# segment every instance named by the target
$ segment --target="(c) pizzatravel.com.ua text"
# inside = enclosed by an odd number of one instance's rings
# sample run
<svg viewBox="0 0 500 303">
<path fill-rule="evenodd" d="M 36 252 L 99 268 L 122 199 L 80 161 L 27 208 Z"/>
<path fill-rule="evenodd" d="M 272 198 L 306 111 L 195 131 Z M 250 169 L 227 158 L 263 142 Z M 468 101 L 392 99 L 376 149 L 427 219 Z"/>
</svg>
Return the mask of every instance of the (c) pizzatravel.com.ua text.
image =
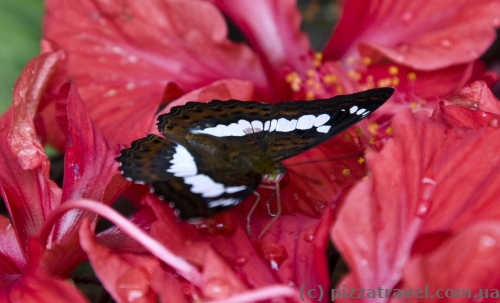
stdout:
<svg viewBox="0 0 500 303">
<path fill-rule="evenodd" d="M 479 299 L 500 298 L 500 290 L 496 289 L 480 289 L 474 290 L 463 288 L 458 288 L 454 289 L 450 288 L 439 288 L 431 291 L 427 285 L 422 288 L 409 288 L 393 289 L 380 287 L 376 288 L 351 288 L 343 285 L 339 288 L 330 289 L 326 294 L 322 286 L 318 285 L 314 288 L 306 288 L 303 284 L 300 288 L 300 296 L 303 301 L 308 300 L 317 301 L 321 301 L 325 295 L 329 296 L 331 301 L 341 298 L 350 299 L 373 298 L 444 298 L 448 299 L 455 298 L 466 298 Z"/>
</svg>

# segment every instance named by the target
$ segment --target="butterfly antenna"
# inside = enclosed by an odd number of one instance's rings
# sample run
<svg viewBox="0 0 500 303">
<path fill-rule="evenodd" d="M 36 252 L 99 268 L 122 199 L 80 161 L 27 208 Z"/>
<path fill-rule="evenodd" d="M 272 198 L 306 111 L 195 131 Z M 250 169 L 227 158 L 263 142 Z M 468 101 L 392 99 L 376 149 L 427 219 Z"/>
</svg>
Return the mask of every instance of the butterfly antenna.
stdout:
<svg viewBox="0 0 500 303">
<path fill-rule="evenodd" d="M 279 182 L 276 182 L 275 185 L 275 189 L 277 204 L 277 210 L 273 217 L 264 228 L 260 233 L 257 239 L 260 240 L 260 239 L 263 235 L 269 228 L 280 216 L 282 212 L 280 195 L 280 191 Z M 268 206 L 268 208 L 268 213 L 270 210 Z"/>
<path fill-rule="evenodd" d="M 323 183 L 320 180 L 316 179 L 313 178 L 300 173 L 290 168 L 288 168 L 288 172 L 297 176 L 312 183 L 317 185 L 321 185 Z"/>
<path fill-rule="evenodd" d="M 250 238 L 251 235 L 251 227 L 250 229 L 251 216 L 255 210 L 260 200 L 260 194 L 256 191 L 251 192 L 256 196 L 256 199 L 253 205 L 247 215 L 246 220 L 246 225 L 247 233 Z"/>
</svg>

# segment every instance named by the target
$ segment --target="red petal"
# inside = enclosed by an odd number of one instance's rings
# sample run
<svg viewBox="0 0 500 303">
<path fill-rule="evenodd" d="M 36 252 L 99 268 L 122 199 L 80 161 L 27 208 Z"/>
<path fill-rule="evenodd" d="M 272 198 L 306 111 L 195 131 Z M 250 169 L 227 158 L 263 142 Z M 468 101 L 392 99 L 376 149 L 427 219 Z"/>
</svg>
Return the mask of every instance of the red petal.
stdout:
<svg viewBox="0 0 500 303">
<path fill-rule="evenodd" d="M 445 296 L 453 293 L 453 302 L 470 302 L 470 298 L 485 299 L 494 298 L 492 290 L 500 288 L 500 274 L 498 270 L 500 263 L 500 256 L 498 252 L 500 248 L 500 222 L 485 222 L 473 224 L 446 241 L 437 249 L 431 253 L 417 257 L 406 265 L 403 274 L 404 284 L 399 288 L 408 289 L 428 289 L 428 302 L 443 302 L 438 296 Z M 417 302 L 417 298 L 413 297 L 407 302 Z M 466 296 L 469 289 L 471 296 Z M 466 295 L 462 297 L 462 291 Z M 495 302 L 496 300 L 485 302 Z"/>
<path fill-rule="evenodd" d="M 9 275 L 15 275 L 21 272 L 23 267 L 27 264 L 26 257 L 21 247 L 12 225 L 8 219 L 0 216 L 0 270 L 2 273 L 0 276 L 0 289 L 5 283 L 9 282 Z"/>
<path fill-rule="evenodd" d="M 69 74 L 78 87 L 91 116 L 100 127 L 104 135 L 128 144 L 130 140 L 117 135 L 117 129 L 124 128 L 138 138 L 140 131 L 144 132 L 151 119 L 161 100 L 165 85 L 169 82 L 175 82 L 183 91 L 189 91 L 203 86 L 220 79 L 229 78 L 247 79 L 255 83 L 262 95 L 267 86 L 265 76 L 257 58 L 247 46 L 234 44 L 226 39 L 226 26 L 221 14 L 209 3 L 172 0 L 166 1 L 154 0 L 147 3 L 129 2 L 124 6 L 118 2 L 84 0 L 75 2 L 52 0 L 46 2 L 46 13 L 44 23 L 44 31 L 45 37 L 55 42 L 68 52 L 69 64 Z"/>
<path fill-rule="evenodd" d="M 54 278 L 47 275 L 39 268 L 35 271 L 31 271 L 22 275 L 21 277 L 8 286 L 2 288 L 0 292 L 0 301 L 7 303 L 21 302 L 26 303 L 65 303 L 69 302 L 76 303 L 86 303 L 87 301 L 75 288 L 75 287 L 66 281 Z"/>
<path fill-rule="evenodd" d="M 353 188 L 342 209 L 333 231 L 333 239 L 345 258 L 352 272 L 346 280 L 362 287 L 382 287 L 391 288 L 400 280 L 402 267 L 409 260 L 411 247 L 418 236 L 434 232 L 454 231 L 481 220 L 496 220 L 500 218 L 499 200 L 500 194 L 498 169 L 500 169 L 500 130 L 492 127 L 482 129 L 476 132 L 466 132 L 462 129 L 447 129 L 443 124 L 434 123 L 424 116 L 418 118 L 405 111 L 395 118 L 392 126 L 394 130 L 394 140 L 389 140 L 380 153 L 367 155 L 372 177 Z"/>
<path fill-rule="evenodd" d="M 43 54 L 33 59 L 27 64 L 16 84 L 13 93 L 13 106 L 0 119 L 0 183 L 3 190 L 2 195 L 9 211 L 11 219 L 16 230 L 20 243 L 24 247 L 28 237 L 37 237 L 46 216 L 60 201 L 61 192 L 57 185 L 49 179 L 49 162 L 37 137 L 34 124 L 35 115 L 40 99 L 51 79 L 52 74 L 63 57 L 61 52 Z"/>
<path fill-rule="evenodd" d="M 62 201 L 83 198 L 96 200 L 106 204 L 111 204 L 126 187 L 128 183 L 120 175 L 118 171 L 118 165 L 115 158 L 119 151 L 119 146 L 115 144 L 109 144 L 88 116 L 87 112 L 74 86 L 67 86 L 67 108 L 61 108 L 60 116 L 66 116 L 68 128 L 68 144 L 65 150 L 64 166 L 64 177 Z M 81 211 L 73 211 L 60 219 L 54 230 L 55 242 L 67 241 L 71 237 L 76 235 L 76 229 L 81 219 L 84 214 L 91 215 L 87 212 Z M 95 219 L 95 215 L 90 216 Z"/>
<path fill-rule="evenodd" d="M 286 72 L 295 71 L 305 74 L 308 64 L 307 60 L 310 52 L 310 47 L 307 35 L 300 31 L 300 26 L 301 16 L 296 6 L 296 0 L 272 1 L 263 0 L 243 1 L 208 0 L 219 7 L 238 28 L 244 35 L 248 42 L 260 57 L 262 62 L 273 74 L 268 75 L 273 88 L 273 94 L 285 98 L 282 94 L 290 88 L 283 81 Z"/>
<path fill-rule="evenodd" d="M 484 52 L 495 39 L 495 32 L 494 28 L 500 26 L 500 3 L 495 0 L 470 1 L 434 0 L 423 3 L 419 1 L 403 1 L 384 0 L 372 1 L 368 3 L 359 1 L 345 1 L 342 17 L 325 50 L 325 59 L 337 59 L 354 55 L 358 46 L 362 55 L 377 59 L 381 57 L 387 57 L 396 62 L 421 70 L 431 70 L 474 61 Z"/>
<path fill-rule="evenodd" d="M 88 221 L 84 221 L 85 223 L 81 225 L 79 234 L 82 247 L 85 251 L 93 268 L 95 273 L 103 285 L 113 298 L 120 302 L 155 302 L 157 296 L 150 287 L 151 276 L 154 271 L 158 270 L 160 263 L 155 259 L 142 256 L 113 252 L 109 249 L 94 242 L 93 235 L 89 228 Z M 171 289 L 172 293 L 181 291 L 178 289 Z"/>
</svg>

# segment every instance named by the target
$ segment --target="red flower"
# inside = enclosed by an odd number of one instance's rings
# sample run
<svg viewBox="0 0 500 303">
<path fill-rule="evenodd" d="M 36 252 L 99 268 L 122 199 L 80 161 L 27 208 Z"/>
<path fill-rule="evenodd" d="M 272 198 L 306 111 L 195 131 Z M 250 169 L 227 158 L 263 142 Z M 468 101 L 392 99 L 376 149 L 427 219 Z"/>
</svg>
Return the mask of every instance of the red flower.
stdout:
<svg viewBox="0 0 500 303">
<path fill-rule="evenodd" d="M 55 226 L 44 227 L 46 219 L 54 209 L 67 200 L 78 198 L 92 198 L 107 204 L 112 203 L 127 185 L 117 174 L 117 165 L 114 159 L 119 146 L 110 146 L 90 120 L 74 87 L 66 85 L 61 88 L 60 74 L 64 61 L 64 54 L 60 51 L 53 53 L 46 53 L 29 62 L 15 85 L 13 93 L 13 105 L 0 119 L 0 167 L 0 183 L 2 195 L 11 219 L 1 217 L 2 231 L 2 252 L 0 256 L 2 271 L 0 281 L 2 288 L 1 296 L 5 302 L 18 300 L 18 293 L 23 292 L 23 302 L 84 302 L 83 298 L 74 288 L 62 280 L 80 263 L 86 258 L 78 244 L 78 226 L 81 218 L 91 218 L 95 227 L 95 215 L 76 210 L 64 216 Z M 57 106 L 58 116 L 62 131 L 66 133 L 67 142 L 64 164 L 64 180 L 62 189 L 49 179 L 49 162 L 38 138 L 44 133 L 43 124 L 39 112 L 51 104 Z M 37 240 L 43 227 L 53 229 L 48 243 Z"/>
<path fill-rule="evenodd" d="M 333 241 L 346 260 L 352 272 L 338 284 L 356 288 L 413 289 L 426 286 L 432 291 L 442 288 L 468 288 L 475 292 L 480 288 L 499 288 L 498 279 L 490 283 L 494 270 L 500 263 L 494 252 L 499 239 L 498 226 L 500 218 L 500 193 L 498 171 L 500 164 L 500 155 L 496 152 L 500 147 L 500 130 L 497 125 L 500 115 L 500 105 L 483 82 L 474 84 L 443 100 L 433 119 L 421 114 L 412 114 L 406 111 L 396 116 L 392 124 L 394 134 L 379 153 L 370 153 L 366 155 L 371 174 L 368 179 L 360 182 L 354 187 L 346 199 L 333 230 Z M 460 268 L 462 279 L 456 279 Z M 470 241 L 466 246 L 460 246 L 464 241 Z M 464 269 L 468 274 L 462 275 Z"/>
<path fill-rule="evenodd" d="M 59 213 L 71 207 L 83 207 L 104 215 L 102 209 L 82 197 L 110 204 L 126 189 L 125 181 L 115 176 L 116 164 L 113 159 L 119 148 L 144 135 L 153 125 L 159 106 L 173 100 L 170 106 L 190 100 L 203 102 L 212 99 L 240 98 L 276 102 L 288 99 L 324 97 L 374 86 L 398 86 L 399 92 L 392 104 L 379 114 L 378 122 L 387 122 L 399 108 L 437 100 L 474 79 L 484 77 L 484 69 L 476 60 L 489 42 L 499 3 L 492 1 L 488 10 L 477 10 L 478 3 L 449 3 L 438 17 L 433 10 L 441 1 L 427 1 L 425 8 L 395 9 L 389 14 L 387 8 L 397 4 L 393 1 L 379 1 L 377 9 L 355 2 L 346 6 L 343 17 L 323 55 L 313 55 L 304 35 L 298 31 L 299 15 L 291 1 L 272 2 L 261 0 L 251 2 L 159 0 L 144 2 L 67 1 L 46 0 L 45 37 L 68 53 L 68 75 L 74 84 L 60 87 L 64 71 L 43 67 L 41 71 L 54 71 L 53 83 L 29 67 L 16 87 L 17 94 L 26 92 L 4 117 L 2 156 L 0 182 L 16 232 L 6 233 L 16 254 L 5 253 L 4 260 L 16 260 L 15 266 L 2 262 L 18 279 L 4 278 L 8 296 L 25 277 L 46 281 L 54 276 L 65 277 L 74 266 L 88 257 L 103 284 L 117 301 L 169 299 L 188 300 L 230 298 L 242 292 L 248 302 L 275 296 L 297 296 L 295 289 L 283 285 L 312 288 L 319 284 L 326 288 L 329 279 L 324 258 L 325 241 L 334 216 L 332 210 L 347 189 L 365 174 L 365 166 L 358 158 L 299 167 L 285 180 L 282 198 L 284 213 L 260 241 L 249 241 L 243 225 L 250 205 L 245 204 L 198 227 L 177 221 L 170 209 L 140 186 L 132 186 L 125 193 L 140 209 L 131 220 L 148 229 L 150 235 L 187 262 L 174 258 L 167 260 L 151 249 L 155 242 L 146 245 L 155 256 L 170 266 L 165 271 L 151 255 L 138 256 L 125 251 L 126 238 L 114 228 L 100 234 L 94 239 L 86 220 L 94 218 L 86 212 L 71 211 L 55 225 L 48 243 L 42 243 L 39 252 L 27 244 L 41 233 L 43 242 Z M 319 159 L 362 152 L 353 133 L 347 133 L 285 163 L 290 166 L 309 159 Z M 405 239 L 403 247 L 390 256 L 394 271 L 366 270 L 357 281 L 363 285 L 382 282 L 390 286 L 402 280 L 402 262 L 407 261 L 412 239 Z M 65 152 L 65 172 L 63 188 L 59 188 L 48 179 L 48 163 L 38 136 Z M 464 24 L 474 23 L 472 43 L 459 41 L 446 53 L 447 61 L 435 48 Z M 249 45 L 232 43 L 226 37 L 226 26 L 218 7 L 243 31 Z M 263 205 L 252 218 L 252 229 L 261 231 L 270 219 Z M 468 115 L 458 108 L 459 118 L 446 108 L 442 108 L 444 122 L 463 121 Z M 379 167 L 383 177 L 388 165 L 373 155 L 369 158 L 374 177 Z M 443 181 L 421 174 L 419 181 L 425 180 L 425 193 L 433 189 L 433 182 Z M 400 118 L 393 125 L 394 130 L 400 126 L 404 133 L 419 137 Z M 338 244 L 355 272 L 355 254 Z M 369 179 L 354 188 L 350 196 L 365 192 Z M 429 89 L 429 79 L 441 79 L 448 76 L 437 88 Z M 432 141 L 438 147 L 455 148 L 451 138 L 443 143 Z M 395 145 L 389 142 L 383 150 L 391 156 Z M 351 20 L 356 14 L 365 17 L 353 27 Z M 364 126 L 373 135 L 378 132 L 372 123 Z M 429 159 L 413 156 L 413 166 Z M 353 33 L 349 39 L 336 40 L 348 31 Z M 408 61 L 399 59 L 402 51 L 408 52 Z M 406 176 L 401 164 L 395 175 Z M 421 185 L 411 184 L 414 195 Z M 57 61 L 54 54 L 43 56 Z M 443 127 L 431 130 L 437 135 Z M 407 143 L 409 151 L 418 148 Z M 371 238 L 371 249 L 378 244 Z M 375 223 L 366 219 L 366 227 Z M 398 76 L 404 72 L 408 81 Z M 175 265 L 182 262 L 184 271 Z M 45 44 L 44 49 L 57 48 Z M 256 288 L 256 293 L 244 293 Z M 412 155 L 400 152 L 401 157 Z"/>
</svg>

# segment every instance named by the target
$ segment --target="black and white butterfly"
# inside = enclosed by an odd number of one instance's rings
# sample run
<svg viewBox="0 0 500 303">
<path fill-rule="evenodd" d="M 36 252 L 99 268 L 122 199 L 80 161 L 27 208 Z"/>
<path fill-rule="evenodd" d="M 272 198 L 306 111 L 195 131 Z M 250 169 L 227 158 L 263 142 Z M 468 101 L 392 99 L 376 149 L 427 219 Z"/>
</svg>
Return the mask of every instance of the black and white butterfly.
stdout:
<svg viewBox="0 0 500 303">
<path fill-rule="evenodd" d="M 337 96 L 325 100 L 283 102 L 273 105 L 251 101 L 242 101 L 234 100 L 224 101 L 214 100 L 207 103 L 189 102 L 184 105 L 172 108 L 169 113 L 159 116 L 157 126 L 160 132 L 165 138 L 153 135 L 134 141 L 129 148 L 122 150 L 118 159 L 122 175 L 129 180 L 141 184 L 150 184 L 152 191 L 171 204 L 180 219 L 190 219 L 208 217 L 238 204 L 256 189 L 263 179 L 269 181 L 278 181 L 285 172 L 285 168 L 280 161 L 301 153 L 327 140 L 363 119 L 389 99 L 394 90 L 390 88 L 377 88 L 354 94 Z"/>
</svg>

